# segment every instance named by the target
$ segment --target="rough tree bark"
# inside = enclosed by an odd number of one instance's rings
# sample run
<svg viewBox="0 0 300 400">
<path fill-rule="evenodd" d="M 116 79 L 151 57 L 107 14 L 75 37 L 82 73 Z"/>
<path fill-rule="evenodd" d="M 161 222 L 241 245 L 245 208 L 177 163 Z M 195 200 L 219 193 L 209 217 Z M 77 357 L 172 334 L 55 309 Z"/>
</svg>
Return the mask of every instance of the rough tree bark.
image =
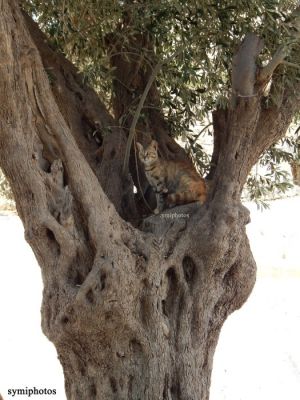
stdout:
<svg viewBox="0 0 300 400">
<path fill-rule="evenodd" d="M 111 33 L 106 39 L 111 65 L 114 69 L 113 82 L 113 107 L 115 118 L 123 129 L 126 136 L 128 136 L 137 106 L 147 84 L 151 76 L 153 69 L 158 65 L 158 61 L 155 61 L 155 52 L 149 34 L 145 33 L 140 33 L 133 36 L 126 44 L 122 38 L 122 29 L 126 29 L 127 25 L 131 23 L 130 18 L 124 15 L 123 27 L 118 34 Z M 170 130 L 161 110 L 160 96 L 156 83 L 155 81 L 151 86 L 142 111 L 142 118 L 139 118 L 135 132 L 136 140 L 144 145 L 148 145 L 153 138 L 159 143 L 159 153 L 162 158 L 173 160 L 181 160 L 191 163 L 191 161 L 184 151 L 170 135 Z M 147 201 L 154 209 L 156 203 L 155 196 L 151 196 L 151 192 L 147 191 L 149 185 L 141 165 L 136 154 L 133 145 L 131 149 L 130 166 L 130 170 L 135 184 L 145 195 Z M 145 200 L 141 197 L 137 204 L 143 215 L 149 213 L 148 206 L 145 207 Z"/>
<path fill-rule="evenodd" d="M 110 188 L 107 172 L 118 182 L 122 157 L 115 157 L 111 142 L 124 155 L 125 143 L 120 131 L 115 132 L 103 149 L 110 154 L 102 165 L 97 165 L 92 155 L 96 147 L 85 139 L 91 127 L 109 125 L 114 121 L 91 90 L 83 86 L 77 74 L 61 56 L 51 53 L 29 20 L 22 15 L 15 0 L 0 0 L 0 97 L 0 163 L 13 188 L 19 215 L 23 221 L 26 238 L 33 250 L 41 267 L 44 285 L 42 312 L 42 329 L 55 345 L 64 370 L 67 399 L 150 399 L 181 400 L 208 399 L 213 356 L 221 328 L 227 316 L 246 301 L 254 285 L 256 269 L 244 227 L 249 221 L 249 212 L 240 204 L 240 193 L 250 168 L 267 145 L 283 135 L 298 105 L 290 92 L 283 100 L 281 109 L 263 109 L 256 71 L 255 61 L 261 42 L 255 35 L 249 35 L 236 56 L 233 78 L 234 96 L 232 107 L 222 122 L 225 127 L 216 152 L 209 199 L 204 207 L 194 204 L 174 209 L 162 215 L 146 218 L 140 231 L 121 218 L 123 187 Z M 46 70 L 51 67 L 57 83 L 50 83 Z M 247 71 L 242 61 L 244 48 L 248 51 Z"/>
</svg>

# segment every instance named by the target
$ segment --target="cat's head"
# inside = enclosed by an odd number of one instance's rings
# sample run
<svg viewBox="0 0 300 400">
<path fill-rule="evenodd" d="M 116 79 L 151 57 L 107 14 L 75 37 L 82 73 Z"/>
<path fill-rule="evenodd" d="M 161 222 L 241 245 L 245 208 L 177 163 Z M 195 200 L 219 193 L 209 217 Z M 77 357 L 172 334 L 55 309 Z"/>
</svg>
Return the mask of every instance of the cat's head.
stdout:
<svg viewBox="0 0 300 400">
<path fill-rule="evenodd" d="M 148 165 L 150 165 L 156 161 L 157 161 L 158 157 L 157 148 L 158 150 L 158 144 L 155 140 L 151 140 L 153 141 L 144 149 L 142 145 L 141 144 L 137 142 L 137 145 L 139 157 L 140 161 L 147 166 Z"/>
</svg>

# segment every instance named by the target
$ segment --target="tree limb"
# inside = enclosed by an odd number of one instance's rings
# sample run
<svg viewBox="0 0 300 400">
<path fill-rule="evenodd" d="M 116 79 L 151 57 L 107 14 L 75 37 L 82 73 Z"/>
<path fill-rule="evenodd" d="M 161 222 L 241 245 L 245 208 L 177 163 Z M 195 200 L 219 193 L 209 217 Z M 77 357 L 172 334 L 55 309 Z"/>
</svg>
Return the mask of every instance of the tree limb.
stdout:
<svg viewBox="0 0 300 400">
<path fill-rule="evenodd" d="M 42 33 L 37 24 L 24 12 L 23 14 L 27 26 L 40 54 L 45 69 L 50 78 L 51 88 L 60 111 L 69 127 L 71 127 L 71 132 L 86 160 L 99 180 L 103 189 L 122 217 L 126 219 L 128 215 L 135 215 L 133 204 L 133 193 L 132 184 L 128 181 L 125 186 L 121 173 L 126 144 L 126 138 L 122 129 L 108 112 L 105 106 L 93 89 L 83 83 L 82 77 L 74 66 L 66 59 L 62 53 L 53 50 L 49 44 L 46 35 Z M 99 144 L 94 140 L 93 133 L 97 132 L 97 137 L 101 144 L 101 151 L 99 151 Z M 127 199 L 126 204 L 122 201 L 125 194 Z"/>
<path fill-rule="evenodd" d="M 262 49 L 263 45 L 263 41 L 256 34 L 252 33 L 248 33 L 245 37 L 239 49 L 233 59 L 232 76 L 232 87 L 234 96 L 249 97 L 255 95 L 254 90 L 256 79 L 256 59 Z"/>
<path fill-rule="evenodd" d="M 298 6 L 291 14 L 287 22 L 283 23 L 287 27 L 287 34 L 288 42 L 280 46 L 275 53 L 272 58 L 267 65 L 260 70 L 257 79 L 257 83 L 263 83 L 267 81 L 273 74 L 276 68 L 283 63 L 295 67 L 295 64 L 283 60 L 288 56 L 289 52 L 289 47 L 293 46 L 294 42 L 299 40 L 300 36 L 299 37 L 300 15 L 300 6 Z"/>
<path fill-rule="evenodd" d="M 30 36 L 23 18 L 13 0 L 10 6 L 13 10 L 14 16 L 10 20 L 10 25 L 14 32 L 14 39 L 7 31 L 7 27 L 4 22 L 0 26 L 3 37 L 10 37 L 9 41 L 3 50 L 3 56 L 11 70 L 7 70 L 7 65 L 1 65 L 0 84 L 2 93 L 9 92 L 11 97 L 1 108 L 0 128 L 1 136 L 1 163 L 11 183 L 19 207 L 21 218 L 26 215 L 33 215 L 32 205 L 21 201 L 25 191 L 32 190 L 34 202 L 40 203 L 37 207 L 41 209 L 40 214 L 49 214 L 49 205 L 46 197 L 47 189 L 46 185 L 48 170 L 42 170 L 43 163 L 36 159 L 42 157 L 51 165 L 58 159 L 62 160 L 64 181 L 67 180 L 69 189 L 74 197 L 77 207 L 81 207 L 86 210 L 86 218 L 85 222 L 91 239 L 94 244 L 105 243 L 111 243 L 109 236 L 114 230 L 110 222 L 120 224 L 121 220 L 100 186 L 98 181 L 72 136 L 71 129 L 62 115 L 53 96 L 49 81 L 38 51 Z M 46 147 L 50 140 L 52 151 L 52 158 L 48 158 L 44 152 L 35 150 Z M 19 172 L 24 170 L 27 165 L 28 181 L 26 177 L 26 184 L 20 181 L 25 179 Z M 22 154 L 17 153 L 13 150 L 14 146 L 22 147 Z M 3 151 L 10 153 L 13 159 L 7 159 Z M 99 230 L 102 225 L 110 227 L 104 231 Z M 31 225 L 32 221 L 26 220 L 24 226 Z M 10 164 L 17 166 L 17 171 L 11 168 Z M 27 207 L 27 212 L 22 212 L 23 206 Z M 10 122 L 5 115 L 9 115 Z M 16 53 L 19 57 L 14 59 Z"/>
<path fill-rule="evenodd" d="M 260 70 L 257 78 L 257 82 L 259 83 L 263 83 L 267 81 L 273 74 L 273 73 L 278 66 L 283 63 L 284 60 L 288 54 L 288 51 L 286 46 L 280 46 L 277 50 L 272 58 L 267 65 Z"/>
</svg>

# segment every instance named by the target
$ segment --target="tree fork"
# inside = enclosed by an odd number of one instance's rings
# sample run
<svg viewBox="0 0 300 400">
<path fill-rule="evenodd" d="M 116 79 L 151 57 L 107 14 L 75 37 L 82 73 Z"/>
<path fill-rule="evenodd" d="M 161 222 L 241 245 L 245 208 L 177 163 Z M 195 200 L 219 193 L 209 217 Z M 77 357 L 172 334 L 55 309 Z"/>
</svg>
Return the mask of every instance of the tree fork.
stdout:
<svg viewBox="0 0 300 400">
<path fill-rule="evenodd" d="M 172 160 L 180 160 L 191 163 L 191 161 L 185 152 L 170 135 L 170 130 L 161 109 L 160 96 L 155 79 L 149 89 L 147 88 L 164 62 L 158 60 L 155 64 L 152 59 L 155 55 L 152 43 L 147 34 L 143 33 L 135 35 L 126 46 L 120 39 L 120 35 L 116 35 L 113 33 L 107 36 L 106 40 L 109 51 L 111 65 L 114 69 L 113 82 L 113 108 L 115 117 L 119 122 L 127 135 L 130 142 L 132 141 L 133 132 L 133 127 L 137 127 L 134 131 L 136 139 L 144 145 L 149 144 L 151 138 L 157 140 L 159 145 L 159 152 L 161 157 Z M 142 194 L 142 198 L 146 192 L 149 185 L 142 168 L 139 168 L 139 161 L 136 156 L 135 151 L 131 148 L 130 155 L 127 148 L 124 166 L 127 171 L 128 159 L 130 173 L 133 178 L 135 185 Z M 149 214 L 149 206 L 145 205 L 145 201 L 141 199 L 138 203 L 138 207 L 142 214 Z M 154 198 L 146 196 L 146 201 L 152 205 Z M 146 91 L 149 92 L 144 102 L 141 101 Z M 140 104 L 144 105 L 141 113 L 138 110 Z M 142 114 L 142 118 L 138 118 L 138 121 L 134 121 L 138 115 Z"/>
<path fill-rule="evenodd" d="M 230 304 L 217 304 L 224 294 L 227 280 L 234 288 L 235 274 L 230 272 L 223 284 L 221 263 L 226 249 L 228 266 L 236 263 L 240 240 L 236 241 L 235 251 L 220 240 L 221 236 L 230 232 L 231 228 L 224 219 L 221 232 L 211 225 L 208 210 L 191 204 L 191 220 L 163 223 L 168 233 L 163 238 L 158 234 L 138 232 L 120 220 L 79 151 L 69 129 L 56 106 L 47 77 L 15 3 L 3 2 L 3 15 L 1 31 L 6 40 L 5 54 L 9 67 L 1 65 L 1 89 L 5 88 L 12 94 L 1 110 L 1 163 L 11 183 L 27 237 L 40 263 L 45 287 L 43 299 L 42 316 L 43 330 L 56 346 L 64 369 L 67 395 L 70 399 L 119 398 L 169 398 L 171 393 L 173 399 L 191 398 L 196 393 L 203 399 L 207 399 L 213 354 L 220 328 L 228 312 L 240 305 L 230 298 Z M 52 161 L 50 171 L 43 170 L 38 150 L 40 141 L 47 141 L 47 132 L 60 158 Z M 26 60 L 26 68 L 14 57 L 25 45 L 31 49 L 31 58 Z M 197 251 L 190 242 L 201 236 L 201 248 Z M 244 237 L 244 219 L 240 219 L 238 237 Z M 246 299 L 249 290 L 245 291 L 242 285 L 237 285 L 236 291 L 242 290 Z M 253 273 L 250 273 L 244 281 L 253 282 Z M 47 126 L 47 131 L 40 133 L 41 126 Z M 40 117 L 45 124 L 35 124 Z M 33 93 L 32 76 L 35 84 Z"/>
<path fill-rule="evenodd" d="M 263 90 L 266 82 L 260 78 L 267 73 L 270 80 L 273 73 L 283 59 L 284 55 L 281 47 L 275 54 L 267 66 L 260 71 L 256 63 L 256 59 L 262 49 L 262 40 L 255 34 L 249 32 L 244 39 L 233 60 L 232 77 L 232 97 L 230 106 L 228 110 L 217 110 L 213 113 L 214 127 L 214 147 L 211 170 L 208 177 L 212 180 L 210 198 L 215 198 L 216 201 L 225 202 L 240 199 L 241 192 L 252 167 L 258 160 L 262 153 L 278 140 L 284 136 L 295 114 L 299 108 L 300 100 L 297 94 L 300 84 L 296 84 L 294 88 L 284 88 L 281 104 L 265 107 Z M 276 76 L 271 84 L 271 92 L 276 83 Z"/>
<path fill-rule="evenodd" d="M 0 34 L 4 39 L 0 44 L 2 59 L 0 66 L 0 93 L 2 97 L 0 115 L 0 161 L 13 189 L 19 214 L 24 224 L 26 236 L 40 264 L 44 283 L 42 314 L 43 331 L 56 346 L 64 371 L 68 399 L 173 399 L 171 400 L 208 399 L 213 356 L 221 328 L 228 315 L 243 304 L 249 296 L 255 281 L 255 266 L 244 227 L 249 221 L 249 213 L 240 203 L 239 194 L 256 145 L 253 141 L 263 114 L 258 98 L 240 99 L 226 122 L 230 128 L 220 149 L 213 182 L 213 194 L 205 205 L 191 204 L 168 211 L 167 215 L 150 217 L 144 222 L 143 231 L 139 231 L 120 218 L 113 205 L 104 192 L 73 136 L 67 119 L 58 107 L 38 52 L 29 34 L 16 1 L 1 0 Z M 53 149 L 54 158 L 48 160 L 41 150 L 43 145 Z M 281 116 L 283 121 L 289 120 L 286 116 Z"/>
</svg>

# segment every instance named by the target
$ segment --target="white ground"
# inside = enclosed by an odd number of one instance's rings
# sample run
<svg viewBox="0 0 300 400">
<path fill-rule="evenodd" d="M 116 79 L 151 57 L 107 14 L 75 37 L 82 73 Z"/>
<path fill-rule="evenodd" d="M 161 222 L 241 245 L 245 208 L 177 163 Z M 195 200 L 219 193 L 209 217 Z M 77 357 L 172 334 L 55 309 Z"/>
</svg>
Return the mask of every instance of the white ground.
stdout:
<svg viewBox="0 0 300 400">
<path fill-rule="evenodd" d="M 299 222 L 300 196 L 294 198 L 274 201 L 270 209 L 262 213 L 250 204 L 252 223 L 247 226 L 251 244 L 258 266 L 258 275 L 256 287 L 246 304 L 228 319 L 222 331 L 216 352 L 211 393 L 211 400 L 300 400 L 300 263 L 299 259 L 300 233 Z M 62 372 L 54 347 L 41 333 L 39 312 L 41 300 L 42 286 L 39 269 L 30 249 L 23 239 L 23 230 L 19 219 L 14 216 L 0 216 L 0 322 L 0 390 L 5 400 L 13 398 L 7 394 L 9 388 L 20 388 L 57 389 L 57 396 L 46 395 L 50 399 L 65 400 Z M 31 399 L 45 399 L 45 396 L 34 395 Z M 16 400 L 28 397 L 15 395 Z"/>
</svg>

